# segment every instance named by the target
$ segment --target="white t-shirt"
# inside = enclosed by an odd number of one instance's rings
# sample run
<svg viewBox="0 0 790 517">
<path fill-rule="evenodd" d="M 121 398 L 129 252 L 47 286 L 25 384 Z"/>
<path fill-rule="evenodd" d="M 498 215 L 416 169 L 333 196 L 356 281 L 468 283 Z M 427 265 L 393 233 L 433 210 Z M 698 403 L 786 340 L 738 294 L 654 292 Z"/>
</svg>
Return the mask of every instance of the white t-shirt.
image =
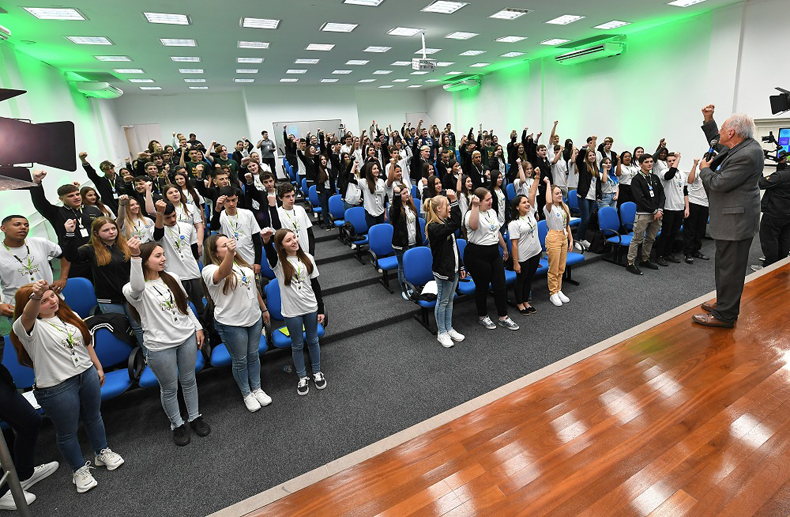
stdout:
<svg viewBox="0 0 790 517">
<path fill-rule="evenodd" d="M 500 235 L 499 228 L 500 228 L 496 212 L 491 209 L 485 212 L 481 211 L 479 213 L 478 230 L 472 230 L 469 225 L 469 220 L 471 216 L 471 210 L 466 213 L 464 221 L 467 230 L 468 242 L 474 244 L 484 246 L 494 245 L 498 244 Z"/>
<path fill-rule="evenodd" d="M 544 205 L 544 214 L 546 218 L 547 229 L 566 232 L 567 230 L 568 221 L 566 213 L 561 207 L 552 204 L 552 208 L 550 212 Z"/>
<path fill-rule="evenodd" d="M 186 210 L 184 209 L 182 203 L 175 207 L 175 211 L 178 221 L 187 223 L 194 226 L 195 224 L 203 222 L 200 209 L 198 206 L 193 203 L 186 205 Z"/>
<path fill-rule="evenodd" d="M 664 210 L 669 211 L 681 211 L 685 210 L 685 202 L 683 189 L 687 182 L 687 174 L 682 171 L 678 170 L 670 180 L 663 179 L 663 174 L 659 176 L 664 190 L 665 200 Z"/>
<path fill-rule="evenodd" d="M 164 225 L 164 237 L 158 241 L 164 251 L 166 259 L 165 266 L 165 271 L 169 273 L 173 273 L 186 280 L 201 278 L 198 265 L 192 253 L 191 245 L 197 243 L 197 233 L 193 225 L 189 223 L 177 221 L 175 225 L 171 227 Z"/>
<path fill-rule="evenodd" d="M 617 189 L 617 185 L 614 181 L 615 175 L 614 171 L 611 167 L 607 174 L 607 181 L 602 183 L 602 194 L 612 194 L 616 193 Z"/>
<path fill-rule="evenodd" d="M 417 220 L 417 216 L 407 205 L 404 209 L 406 218 L 408 239 L 408 244 L 413 247 L 416 243 L 417 237 L 417 228 L 418 224 Z"/>
<path fill-rule="evenodd" d="M 632 165 L 626 166 L 621 164 L 621 176 L 619 177 L 619 181 L 620 185 L 630 185 L 633 177 L 637 175 L 641 169 L 638 165 Z"/>
<path fill-rule="evenodd" d="M 151 242 L 153 239 L 153 233 L 154 221 L 147 217 L 143 216 L 142 219 L 134 219 L 133 221 L 125 218 L 124 225 L 125 230 L 131 223 L 131 232 L 130 237 L 136 237 L 143 243 Z"/>
<path fill-rule="evenodd" d="M 202 276 L 214 304 L 214 317 L 216 321 L 224 325 L 240 327 L 249 327 L 253 325 L 260 319 L 262 315 L 257 298 L 257 291 L 253 272 L 250 268 L 234 265 L 231 275 L 236 275 L 236 288 L 228 291 L 227 295 L 223 293 L 224 283 L 230 279 L 230 275 L 218 283 L 214 283 L 213 278 L 214 273 L 220 268 L 216 265 L 210 264 L 203 267 Z"/>
<path fill-rule="evenodd" d="M 577 188 L 578 184 L 578 172 L 574 161 L 569 161 L 567 165 L 568 169 L 568 176 L 567 185 L 569 189 Z"/>
<path fill-rule="evenodd" d="M 708 207 L 709 205 L 708 197 L 703 185 L 699 172 L 695 174 L 694 182 L 688 183 L 688 189 L 689 203 L 693 203 L 702 206 Z"/>
<path fill-rule="evenodd" d="M 359 205 L 361 198 L 361 192 L 359 188 L 356 184 L 349 182 L 347 186 L 346 193 L 344 199 L 345 202 L 351 205 Z M 282 223 L 282 216 L 281 221 Z"/>
<path fill-rule="evenodd" d="M 2 303 L 7 303 L 11 305 L 15 305 L 14 297 L 16 292 L 21 286 L 41 280 L 45 280 L 49 283 L 53 283 L 53 273 L 49 261 L 53 258 L 61 256 L 62 250 L 57 244 L 45 239 L 36 237 L 28 237 L 23 246 L 17 248 L 0 246 L 0 285 L 2 285 Z"/>
<path fill-rule="evenodd" d="M 520 179 L 516 179 L 513 184 L 516 195 L 523 195 L 529 198 L 529 192 L 534 182 L 534 178 L 528 177 L 530 178 L 526 178 L 526 182 L 522 182 Z"/>
<path fill-rule="evenodd" d="M 596 199 L 596 185 L 598 180 L 594 175 L 591 179 L 590 185 L 589 189 L 587 193 L 586 199 L 589 200 L 595 201 Z"/>
<path fill-rule="evenodd" d="M 261 230 L 255 217 L 250 210 L 238 208 L 236 215 L 230 216 L 223 210 L 220 216 L 221 232 L 230 238 L 235 238 L 237 245 L 237 252 L 247 263 L 252 264 L 255 262 L 255 254 L 254 243 L 251 237 L 255 234 L 260 234 Z"/>
<path fill-rule="evenodd" d="M 123 288 L 123 294 L 129 302 L 139 312 L 144 333 L 145 346 L 150 350 L 163 350 L 180 345 L 197 330 L 203 330 L 201 325 L 191 308 L 187 306 L 188 315 L 183 314 L 176 305 L 173 294 L 161 278 L 145 282 L 145 290 L 139 293 L 133 293 L 131 283 L 127 283 Z M 180 279 L 177 274 L 169 273 L 177 282 L 186 297 L 186 293 L 180 283 Z"/>
<path fill-rule="evenodd" d="M 297 236 L 301 248 L 306 252 L 309 248 L 309 240 L 308 229 L 313 226 L 304 208 L 295 204 L 291 210 L 287 210 L 282 207 L 278 207 L 278 214 L 282 228 L 291 229 Z"/>
<path fill-rule="evenodd" d="M 282 264 L 279 260 L 277 264 L 273 269 L 279 285 L 281 296 L 281 313 L 285 318 L 299 316 L 311 313 L 318 310 L 317 300 L 311 284 L 311 279 L 319 277 L 319 273 L 313 257 L 305 252 L 312 265 L 312 273 L 308 274 L 306 266 L 296 256 L 287 258 L 295 270 L 289 286 L 285 286 Z"/>
<path fill-rule="evenodd" d="M 561 157 L 558 161 L 552 165 L 552 172 L 553 184 L 557 186 L 564 187 L 568 186 L 567 185 L 568 176 L 567 178 L 568 168 L 567 164 Z"/>
<path fill-rule="evenodd" d="M 363 205 L 366 211 L 372 216 L 377 217 L 385 212 L 385 206 L 386 184 L 383 179 L 376 178 L 375 193 L 371 193 L 366 180 L 361 180 L 359 186 L 362 192 L 363 201 Z"/>
<path fill-rule="evenodd" d="M 81 333 L 77 327 L 64 322 L 58 317 L 45 319 L 37 319 L 30 333 L 26 332 L 20 318 L 14 321 L 13 329 L 34 364 L 35 382 L 37 388 L 47 388 L 55 386 L 87 370 L 93 365 Z"/>
<path fill-rule="evenodd" d="M 534 216 L 537 210 L 535 206 L 532 206 L 528 214 L 511 221 L 508 226 L 509 238 L 512 240 L 518 240 L 518 256 L 519 262 L 523 262 L 541 253 L 542 249 L 540 243 L 537 228 L 537 222 Z"/>
<path fill-rule="evenodd" d="M 181 195 L 183 200 L 189 205 L 194 205 L 194 200 L 191 194 L 188 190 L 181 190 Z M 205 201 L 201 194 L 196 192 L 198 199 L 198 205 L 204 205 Z"/>
</svg>

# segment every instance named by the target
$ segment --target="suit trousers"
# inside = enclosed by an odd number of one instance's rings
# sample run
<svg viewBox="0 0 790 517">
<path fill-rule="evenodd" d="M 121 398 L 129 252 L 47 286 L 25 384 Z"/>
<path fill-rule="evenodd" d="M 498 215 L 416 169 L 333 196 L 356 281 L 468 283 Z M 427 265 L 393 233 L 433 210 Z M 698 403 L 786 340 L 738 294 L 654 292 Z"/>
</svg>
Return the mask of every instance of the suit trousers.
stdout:
<svg viewBox="0 0 790 517">
<path fill-rule="evenodd" d="M 702 239 L 705 234 L 709 212 L 708 207 L 693 203 L 689 203 L 689 217 L 684 220 L 683 227 L 683 241 L 684 243 L 683 254 L 687 256 L 693 255 L 693 253 L 701 251 Z"/>
<path fill-rule="evenodd" d="M 670 256 L 673 252 L 673 247 L 684 219 L 684 211 L 664 210 L 662 222 L 662 232 L 658 237 L 655 244 L 657 255 L 661 257 Z"/>
<path fill-rule="evenodd" d="M 715 271 L 715 278 L 717 297 L 717 308 L 712 311 L 713 316 L 722 321 L 733 324 L 738 318 L 740 307 L 740 302 L 744 286 L 746 271 L 748 265 L 749 251 L 754 237 L 736 241 L 716 240 Z"/>
</svg>

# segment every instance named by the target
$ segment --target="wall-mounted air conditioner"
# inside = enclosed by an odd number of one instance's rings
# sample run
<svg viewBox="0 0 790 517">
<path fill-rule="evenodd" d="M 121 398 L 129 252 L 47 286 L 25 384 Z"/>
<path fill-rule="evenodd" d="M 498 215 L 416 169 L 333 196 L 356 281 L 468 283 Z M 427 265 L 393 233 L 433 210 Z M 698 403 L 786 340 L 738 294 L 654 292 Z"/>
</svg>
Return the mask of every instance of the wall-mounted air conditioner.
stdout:
<svg viewBox="0 0 790 517">
<path fill-rule="evenodd" d="M 622 53 L 626 48 L 626 44 L 624 40 L 613 40 L 602 43 L 578 49 L 555 57 L 555 61 L 563 65 L 576 64 L 618 55 Z"/>
<path fill-rule="evenodd" d="M 442 86 L 445 91 L 452 92 L 461 91 L 478 87 L 480 84 L 480 77 L 478 76 L 464 78 Z"/>
<path fill-rule="evenodd" d="M 11 35 L 11 31 L 7 28 L 1 25 L 0 26 L 0 41 L 3 41 L 9 39 Z"/>
<path fill-rule="evenodd" d="M 87 82 L 77 82 L 76 85 L 78 91 L 87 97 L 101 98 L 104 99 L 114 99 L 122 96 L 124 91 L 106 82 L 99 82 L 89 81 Z"/>
</svg>

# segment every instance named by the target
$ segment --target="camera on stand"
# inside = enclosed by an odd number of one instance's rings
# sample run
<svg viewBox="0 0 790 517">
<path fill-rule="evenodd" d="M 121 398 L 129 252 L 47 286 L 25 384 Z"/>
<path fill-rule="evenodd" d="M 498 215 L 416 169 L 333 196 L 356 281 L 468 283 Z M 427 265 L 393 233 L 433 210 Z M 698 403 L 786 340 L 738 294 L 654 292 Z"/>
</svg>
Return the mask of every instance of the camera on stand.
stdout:
<svg viewBox="0 0 790 517">
<path fill-rule="evenodd" d="M 776 139 L 772 131 L 769 131 L 770 134 L 761 138 L 763 144 L 774 144 L 774 149 L 763 149 L 765 159 L 778 163 L 786 159 L 788 153 Z"/>
</svg>

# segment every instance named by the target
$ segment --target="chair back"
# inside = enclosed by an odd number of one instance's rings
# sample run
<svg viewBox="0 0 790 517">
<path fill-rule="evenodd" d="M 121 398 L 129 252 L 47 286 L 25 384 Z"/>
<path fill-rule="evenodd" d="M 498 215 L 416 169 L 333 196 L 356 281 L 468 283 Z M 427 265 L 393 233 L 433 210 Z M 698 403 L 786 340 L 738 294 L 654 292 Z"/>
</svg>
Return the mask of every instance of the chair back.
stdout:
<svg viewBox="0 0 790 517">
<path fill-rule="evenodd" d="M 579 204 L 577 194 L 577 190 L 573 189 L 568 192 L 568 205 L 571 211 L 579 212 Z"/>
<path fill-rule="evenodd" d="M 5 345 L 2 360 L 2 365 L 6 367 L 13 379 L 14 383 L 18 389 L 26 389 L 32 387 L 35 381 L 34 370 L 19 363 L 16 350 L 10 340 L 10 336 L 4 336 Z"/>
<path fill-rule="evenodd" d="M 270 281 L 264 288 L 266 295 L 267 308 L 269 309 L 271 318 L 277 320 L 283 320 L 281 309 L 281 299 L 279 285 L 279 281 Z"/>
<path fill-rule="evenodd" d="M 353 207 L 345 211 L 345 220 L 353 225 L 355 234 L 364 235 L 368 233 L 368 228 L 365 216 L 365 211 L 364 207 Z"/>
<path fill-rule="evenodd" d="M 419 244 L 424 246 L 428 244 L 428 237 L 426 231 L 426 220 L 421 217 L 418 219 L 420 226 L 420 230 L 421 234 L 423 237 L 423 242 Z"/>
<path fill-rule="evenodd" d="M 414 204 L 418 215 L 421 213 L 421 203 L 422 205 L 421 199 L 414 197 L 412 197 L 412 200 Z"/>
<path fill-rule="evenodd" d="M 545 241 L 547 234 L 548 230 L 547 225 L 545 220 L 539 220 L 537 226 L 539 239 L 541 246 L 544 252 L 546 250 Z"/>
<path fill-rule="evenodd" d="M 412 199 L 416 201 L 418 198 L 418 189 L 417 185 L 412 185 L 411 191 L 411 195 Z"/>
<path fill-rule="evenodd" d="M 93 337 L 94 341 L 94 348 L 97 356 L 102 365 L 106 369 L 115 366 L 126 366 L 130 355 L 133 351 L 134 347 L 116 336 L 108 330 L 100 327 L 95 333 Z"/>
<path fill-rule="evenodd" d="M 635 220 L 636 210 L 636 205 L 633 201 L 629 201 L 624 203 L 620 206 L 620 219 L 621 223 L 628 231 L 632 231 Z"/>
<path fill-rule="evenodd" d="M 368 230 L 369 248 L 379 259 L 393 254 L 392 241 L 394 230 L 393 226 L 388 223 L 381 223 L 373 226 Z"/>
<path fill-rule="evenodd" d="M 64 298 L 69 307 L 83 319 L 89 317 L 91 312 L 98 304 L 94 288 L 91 282 L 85 278 L 77 277 L 68 279 L 65 287 L 62 292 Z"/>
<path fill-rule="evenodd" d="M 335 220 L 344 220 L 345 216 L 345 208 L 343 204 L 342 196 L 339 194 L 334 194 L 329 199 L 329 210 L 331 217 Z"/>
<path fill-rule="evenodd" d="M 316 185 L 312 185 L 309 189 L 308 191 L 309 195 L 309 200 L 311 204 L 314 208 L 320 207 L 320 202 L 317 193 L 317 189 Z"/>
<path fill-rule="evenodd" d="M 459 253 L 462 261 L 467 243 L 468 242 L 464 239 L 458 239 L 457 237 L 456 241 Z"/>
<path fill-rule="evenodd" d="M 506 187 L 506 192 L 508 199 L 512 201 L 516 197 L 516 193 L 514 185 L 512 183 L 508 183 Z"/>
<path fill-rule="evenodd" d="M 619 233 L 620 223 L 619 217 L 615 208 L 606 206 L 599 209 L 598 216 L 599 228 L 605 235 L 615 233 Z"/>
<path fill-rule="evenodd" d="M 307 184 L 307 180 L 306 178 L 302 178 L 301 183 L 301 190 L 303 194 L 308 194 L 309 196 Z"/>
<path fill-rule="evenodd" d="M 416 286 L 422 286 L 435 279 L 432 272 L 432 256 L 430 248 L 426 247 L 415 247 L 406 251 L 403 257 L 403 265 L 404 275 L 407 281 Z"/>
</svg>

